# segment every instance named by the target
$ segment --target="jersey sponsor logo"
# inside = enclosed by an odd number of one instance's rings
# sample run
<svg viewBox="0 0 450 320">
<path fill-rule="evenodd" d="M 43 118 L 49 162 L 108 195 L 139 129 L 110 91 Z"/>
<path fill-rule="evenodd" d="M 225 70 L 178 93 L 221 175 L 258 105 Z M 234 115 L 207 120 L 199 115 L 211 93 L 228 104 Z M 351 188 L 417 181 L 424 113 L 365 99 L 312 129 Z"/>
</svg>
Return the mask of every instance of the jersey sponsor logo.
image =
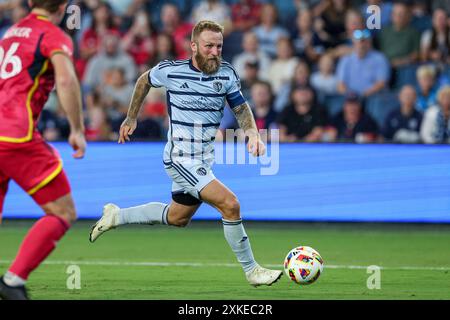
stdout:
<svg viewBox="0 0 450 320">
<path fill-rule="evenodd" d="M 216 92 L 220 92 L 223 86 L 221 82 L 217 81 L 213 82 L 213 87 Z"/>
<path fill-rule="evenodd" d="M 206 176 L 207 172 L 205 168 L 201 167 L 197 169 L 196 172 L 198 175 L 202 176 Z"/>
<path fill-rule="evenodd" d="M 184 99 L 180 101 L 181 106 L 187 107 L 198 108 L 212 108 L 217 110 L 221 110 L 223 106 L 219 103 L 214 103 L 214 101 L 211 101 L 201 96 L 199 100 L 188 100 Z"/>
<path fill-rule="evenodd" d="M 188 84 L 185 82 L 186 83 L 182 83 L 184 84 L 179 87 L 181 88 L 187 88 L 185 89 L 189 88 Z"/>
</svg>

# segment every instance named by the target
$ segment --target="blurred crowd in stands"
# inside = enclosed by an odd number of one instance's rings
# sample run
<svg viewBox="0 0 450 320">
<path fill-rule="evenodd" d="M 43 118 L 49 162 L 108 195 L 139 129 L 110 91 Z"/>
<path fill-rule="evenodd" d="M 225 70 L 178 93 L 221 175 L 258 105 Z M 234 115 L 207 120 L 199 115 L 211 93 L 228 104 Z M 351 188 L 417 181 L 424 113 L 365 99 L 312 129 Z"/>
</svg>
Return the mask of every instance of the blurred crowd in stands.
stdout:
<svg viewBox="0 0 450 320">
<path fill-rule="evenodd" d="M 204 19 L 216 21 L 225 27 L 223 59 L 232 63 L 242 81 L 242 93 L 250 103 L 259 129 L 279 129 L 280 142 L 302 141 L 315 142 L 345 141 L 349 142 L 450 143 L 450 0 L 415 1 L 345 0 L 73 0 L 81 9 L 80 29 L 66 30 L 72 36 L 75 46 L 75 64 L 82 85 L 88 141 L 108 141 L 117 139 L 119 127 L 125 116 L 137 77 L 163 59 L 185 59 L 190 57 L 190 36 L 193 24 Z M 168 124 L 164 89 L 152 89 L 146 99 L 133 140 L 165 140 Z M 54 93 L 47 104 L 38 125 L 45 138 L 51 141 L 65 139 L 68 134 L 68 125 Z M 12 24 L 28 14 L 26 0 L 0 0 L 0 37 Z M 368 29 L 366 22 L 373 12 L 366 10 L 371 4 L 380 7 L 381 29 Z M 226 107 L 220 131 L 238 127 L 231 111 Z"/>
</svg>

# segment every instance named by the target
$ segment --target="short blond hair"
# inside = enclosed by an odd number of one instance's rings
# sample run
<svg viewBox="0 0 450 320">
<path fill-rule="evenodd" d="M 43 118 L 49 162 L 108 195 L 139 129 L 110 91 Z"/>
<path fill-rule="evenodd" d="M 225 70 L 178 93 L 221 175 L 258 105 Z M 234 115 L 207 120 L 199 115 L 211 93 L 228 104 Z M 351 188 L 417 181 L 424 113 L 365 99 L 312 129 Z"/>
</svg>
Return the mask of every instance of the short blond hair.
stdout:
<svg viewBox="0 0 450 320">
<path fill-rule="evenodd" d="M 417 70 L 417 74 L 416 75 L 418 79 L 428 76 L 434 78 L 435 78 L 436 74 L 436 72 L 435 68 L 431 65 L 422 65 L 424 66 L 420 66 Z"/>
<path fill-rule="evenodd" d="M 206 30 L 216 32 L 223 34 L 224 30 L 223 26 L 213 21 L 207 20 L 202 20 L 197 23 L 194 27 L 192 31 L 191 40 L 193 42 L 197 41 L 198 37 L 202 32 Z"/>
</svg>

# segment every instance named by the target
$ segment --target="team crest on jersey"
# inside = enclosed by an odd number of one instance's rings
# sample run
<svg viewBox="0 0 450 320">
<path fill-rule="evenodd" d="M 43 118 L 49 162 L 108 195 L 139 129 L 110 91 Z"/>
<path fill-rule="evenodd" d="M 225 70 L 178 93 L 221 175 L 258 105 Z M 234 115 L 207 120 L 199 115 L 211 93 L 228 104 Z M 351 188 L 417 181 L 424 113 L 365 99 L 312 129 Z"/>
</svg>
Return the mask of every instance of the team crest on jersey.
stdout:
<svg viewBox="0 0 450 320">
<path fill-rule="evenodd" d="M 198 175 L 202 176 L 206 176 L 207 172 L 205 168 L 201 167 L 197 169 L 196 172 Z"/>
<path fill-rule="evenodd" d="M 220 92 L 222 88 L 222 86 L 223 86 L 221 82 L 217 81 L 213 82 L 213 87 L 215 91 Z"/>
</svg>

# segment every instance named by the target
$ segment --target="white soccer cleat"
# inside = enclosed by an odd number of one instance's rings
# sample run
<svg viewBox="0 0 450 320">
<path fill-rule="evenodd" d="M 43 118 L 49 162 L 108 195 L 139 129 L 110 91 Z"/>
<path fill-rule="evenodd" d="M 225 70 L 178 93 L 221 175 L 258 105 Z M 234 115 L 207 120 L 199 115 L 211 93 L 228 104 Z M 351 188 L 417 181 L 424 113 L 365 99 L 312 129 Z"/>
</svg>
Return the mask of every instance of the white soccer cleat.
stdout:
<svg viewBox="0 0 450 320">
<path fill-rule="evenodd" d="M 246 277 L 250 284 L 256 287 L 261 285 L 265 285 L 269 286 L 271 285 L 280 279 L 283 273 L 282 271 L 278 270 L 272 270 L 264 268 L 258 265 L 253 269 L 253 270 L 246 273 Z"/>
<path fill-rule="evenodd" d="M 98 237 L 107 231 L 115 228 L 118 224 L 118 215 L 120 208 L 116 205 L 111 203 L 107 203 L 103 208 L 103 212 L 102 216 L 92 228 L 90 234 L 89 238 L 90 242 L 94 242 Z"/>
</svg>

